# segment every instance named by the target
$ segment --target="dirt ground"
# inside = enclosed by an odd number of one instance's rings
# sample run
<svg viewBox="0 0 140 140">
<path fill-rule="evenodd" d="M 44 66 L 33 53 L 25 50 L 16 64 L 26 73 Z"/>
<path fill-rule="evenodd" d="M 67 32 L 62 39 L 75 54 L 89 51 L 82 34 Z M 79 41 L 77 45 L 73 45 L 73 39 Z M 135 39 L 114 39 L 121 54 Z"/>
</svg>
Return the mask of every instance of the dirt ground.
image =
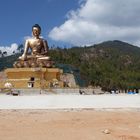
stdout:
<svg viewBox="0 0 140 140">
<path fill-rule="evenodd" d="M 0 140 L 140 140 L 140 111 L 132 111 L 116 110 L 112 111 L 96 110 L 0 110 Z"/>
</svg>

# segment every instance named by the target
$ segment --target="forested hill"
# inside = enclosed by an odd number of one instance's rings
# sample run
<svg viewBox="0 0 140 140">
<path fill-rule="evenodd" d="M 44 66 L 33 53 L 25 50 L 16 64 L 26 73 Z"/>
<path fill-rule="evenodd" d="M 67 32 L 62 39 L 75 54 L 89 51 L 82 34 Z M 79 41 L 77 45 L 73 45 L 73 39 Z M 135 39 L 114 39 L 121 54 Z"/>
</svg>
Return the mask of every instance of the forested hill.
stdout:
<svg viewBox="0 0 140 140">
<path fill-rule="evenodd" d="M 92 46 L 65 48 L 61 48 L 57 47 L 51 48 L 49 54 L 54 60 L 58 64 L 67 64 L 69 65 L 66 65 L 71 67 L 71 71 L 69 72 L 73 72 L 76 75 L 80 74 L 82 76 L 83 80 L 87 81 L 88 85 L 92 85 L 96 86 L 98 85 L 105 89 L 105 88 L 109 89 L 116 88 L 124 89 L 133 88 L 140 88 L 140 48 L 129 44 L 124 42 L 119 41 L 115 40 L 117 41 L 109 41 L 98 44 Z M 9 67 L 18 56 L 17 54 L 15 55 L 3 58 L 0 58 L 0 67 L 1 71 L 4 67 Z"/>
<path fill-rule="evenodd" d="M 102 43 L 87 47 L 75 47 L 68 49 L 61 49 L 59 48 L 51 51 L 50 53 L 53 58 L 59 63 L 70 64 L 74 66 L 80 70 L 80 74 L 88 81 L 88 85 L 98 85 L 104 88 L 110 89 L 115 88 L 127 89 L 130 88 L 140 88 L 140 48 L 121 41 L 108 41 Z"/>
</svg>

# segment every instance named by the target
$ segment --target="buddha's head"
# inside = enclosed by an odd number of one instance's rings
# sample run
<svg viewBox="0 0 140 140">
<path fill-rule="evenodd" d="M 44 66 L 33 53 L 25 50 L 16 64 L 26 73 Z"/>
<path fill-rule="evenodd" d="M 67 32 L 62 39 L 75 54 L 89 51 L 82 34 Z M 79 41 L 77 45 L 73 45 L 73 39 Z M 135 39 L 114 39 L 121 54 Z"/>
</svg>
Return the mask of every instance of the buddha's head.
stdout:
<svg viewBox="0 0 140 140">
<path fill-rule="evenodd" d="M 32 33 L 34 37 L 39 37 L 39 36 L 41 32 L 41 27 L 37 24 L 36 24 L 32 26 Z"/>
</svg>

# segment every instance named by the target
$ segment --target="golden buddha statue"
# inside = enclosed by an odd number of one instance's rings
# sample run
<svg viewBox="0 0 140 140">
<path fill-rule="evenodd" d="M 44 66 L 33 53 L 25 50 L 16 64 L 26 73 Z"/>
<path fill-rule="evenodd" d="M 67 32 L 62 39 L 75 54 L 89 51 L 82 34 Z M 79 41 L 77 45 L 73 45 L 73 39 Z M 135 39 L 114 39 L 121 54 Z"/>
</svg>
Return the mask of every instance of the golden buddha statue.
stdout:
<svg viewBox="0 0 140 140">
<path fill-rule="evenodd" d="M 27 39 L 25 43 L 25 47 L 23 55 L 20 57 L 19 58 L 19 59 L 24 60 L 28 59 L 28 55 L 27 54 L 30 47 L 31 50 L 31 55 L 30 54 L 29 59 L 31 56 L 35 57 L 43 57 L 47 56 L 48 50 L 48 45 L 47 41 L 41 38 L 40 39 L 41 27 L 37 24 L 35 24 L 32 28 L 32 32 L 33 38 Z"/>
<path fill-rule="evenodd" d="M 52 63 L 54 62 L 50 61 L 50 57 L 48 55 L 48 47 L 49 49 L 47 41 L 42 38 L 40 38 L 41 31 L 41 27 L 37 24 L 36 24 L 32 26 L 32 33 L 33 37 L 31 38 L 26 40 L 25 45 L 24 51 L 22 55 L 22 56 L 19 57 L 19 61 L 18 61 L 14 63 L 14 67 L 20 68 L 21 67 L 50 67 L 54 64 Z M 31 53 L 32 54 L 28 55 L 28 50 L 31 49 Z"/>
</svg>

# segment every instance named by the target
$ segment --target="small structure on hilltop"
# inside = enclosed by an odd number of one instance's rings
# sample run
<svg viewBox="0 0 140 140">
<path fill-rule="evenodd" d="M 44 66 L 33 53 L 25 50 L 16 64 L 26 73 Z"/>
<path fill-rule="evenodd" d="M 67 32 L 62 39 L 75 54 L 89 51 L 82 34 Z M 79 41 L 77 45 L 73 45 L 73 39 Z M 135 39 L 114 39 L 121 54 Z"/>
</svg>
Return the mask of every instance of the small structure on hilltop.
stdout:
<svg viewBox="0 0 140 140">
<path fill-rule="evenodd" d="M 42 38 L 40 38 L 41 28 L 38 24 L 36 24 L 32 27 L 32 31 L 33 37 L 31 38 L 26 40 L 23 55 L 18 58 L 18 59 L 13 65 L 14 68 L 9 68 L 5 70 L 5 72 L 7 76 L 7 82 L 12 84 L 14 88 L 45 88 L 50 87 L 51 84 L 52 86 L 55 78 L 57 81 L 57 86 L 59 87 L 63 87 L 63 83 L 64 82 L 60 81 L 60 76 L 61 76 L 63 72 L 61 69 L 57 68 L 55 68 L 55 64 L 48 55 L 48 46 L 47 41 Z M 31 51 L 30 55 L 29 53 L 29 48 Z M 6 83 L 0 83 L 4 85 Z"/>
</svg>

